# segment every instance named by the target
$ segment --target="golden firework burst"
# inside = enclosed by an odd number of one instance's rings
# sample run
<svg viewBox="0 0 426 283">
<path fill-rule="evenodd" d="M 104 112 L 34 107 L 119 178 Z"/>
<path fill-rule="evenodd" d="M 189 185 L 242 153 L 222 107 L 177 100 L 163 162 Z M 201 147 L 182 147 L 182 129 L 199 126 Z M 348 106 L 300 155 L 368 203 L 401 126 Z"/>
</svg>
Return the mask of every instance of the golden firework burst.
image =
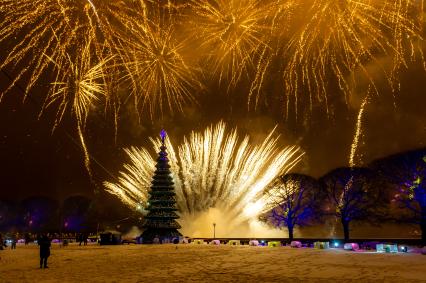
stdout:
<svg viewBox="0 0 426 283">
<path fill-rule="evenodd" d="M 278 148 L 278 137 L 274 137 L 274 129 L 260 145 L 252 145 L 248 136 L 241 140 L 238 136 L 236 129 L 228 131 L 225 123 L 221 122 L 214 126 L 209 127 L 203 132 L 192 132 L 189 137 L 185 137 L 177 152 L 168 138 L 166 140 L 176 191 L 179 210 L 184 215 L 190 215 L 212 208 L 219 208 L 227 211 L 227 215 L 234 215 L 237 221 L 243 221 L 254 216 L 263 209 L 257 207 L 253 212 L 253 205 L 268 184 L 278 176 L 291 170 L 300 160 L 303 154 L 297 146 L 290 146 L 283 149 Z M 151 182 L 152 175 L 155 169 L 155 159 L 146 148 L 132 148 L 124 150 L 130 159 L 119 174 L 118 182 L 104 182 L 107 191 L 119 197 L 124 203 L 133 208 L 146 202 Z M 158 149 L 161 144 L 160 140 L 151 139 L 154 149 Z"/>
</svg>

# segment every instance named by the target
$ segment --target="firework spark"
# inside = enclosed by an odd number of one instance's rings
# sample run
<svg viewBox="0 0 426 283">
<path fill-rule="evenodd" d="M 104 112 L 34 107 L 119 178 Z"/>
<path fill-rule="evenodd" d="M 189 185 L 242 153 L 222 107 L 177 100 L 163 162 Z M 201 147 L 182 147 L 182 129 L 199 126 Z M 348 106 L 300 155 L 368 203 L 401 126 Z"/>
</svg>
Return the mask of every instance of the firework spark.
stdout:
<svg viewBox="0 0 426 283">
<path fill-rule="evenodd" d="M 299 162 L 303 154 L 296 146 L 287 147 L 281 150 L 277 147 L 278 137 L 273 137 L 274 130 L 268 135 L 261 145 L 252 146 L 247 135 L 241 142 L 235 129 L 228 132 L 225 123 L 221 122 L 215 126 L 208 127 L 203 133 L 192 132 L 179 147 L 177 153 L 168 138 L 166 141 L 177 194 L 178 207 L 183 217 L 206 211 L 211 208 L 217 208 L 227 211 L 227 216 L 233 216 L 236 222 L 246 220 L 257 215 L 263 209 L 256 205 L 257 198 L 261 195 L 266 186 L 279 175 L 287 172 Z M 119 174 L 118 183 L 104 182 L 107 191 L 119 197 L 124 203 L 133 208 L 146 202 L 153 172 L 155 168 L 155 158 L 145 149 L 132 148 L 124 150 L 131 160 Z M 159 147 L 161 141 L 152 139 L 151 140 L 155 149 Z"/>
</svg>

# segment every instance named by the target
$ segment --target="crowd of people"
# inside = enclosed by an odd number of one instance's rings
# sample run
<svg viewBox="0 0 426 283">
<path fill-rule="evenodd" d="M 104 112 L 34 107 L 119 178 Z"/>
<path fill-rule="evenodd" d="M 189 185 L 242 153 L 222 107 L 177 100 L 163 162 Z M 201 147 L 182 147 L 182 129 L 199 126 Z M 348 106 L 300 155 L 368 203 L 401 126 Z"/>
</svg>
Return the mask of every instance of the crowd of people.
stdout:
<svg viewBox="0 0 426 283">
<path fill-rule="evenodd" d="M 65 243 L 74 239 L 81 247 L 82 243 L 85 247 L 91 234 L 83 233 L 55 233 L 49 234 L 45 233 L 37 234 L 26 233 L 22 235 L 18 233 L 9 234 L 6 239 L 0 232 L 0 250 L 8 249 L 8 244 L 10 244 L 10 249 L 12 250 L 16 249 L 17 244 L 19 238 L 21 243 L 28 245 L 29 243 L 36 242 L 39 247 L 40 265 L 40 269 L 44 268 L 48 268 L 47 262 L 50 255 L 50 249 L 52 240 L 55 239 L 59 240 L 65 247 Z"/>
<path fill-rule="evenodd" d="M 0 250 L 7 248 L 7 243 L 9 242 L 11 245 L 11 249 L 16 249 L 17 239 L 17 234 L 12 234 L 9 239 L 9 240 L 4 239 L 1 233 L 0 235 Z"/>
</svg>

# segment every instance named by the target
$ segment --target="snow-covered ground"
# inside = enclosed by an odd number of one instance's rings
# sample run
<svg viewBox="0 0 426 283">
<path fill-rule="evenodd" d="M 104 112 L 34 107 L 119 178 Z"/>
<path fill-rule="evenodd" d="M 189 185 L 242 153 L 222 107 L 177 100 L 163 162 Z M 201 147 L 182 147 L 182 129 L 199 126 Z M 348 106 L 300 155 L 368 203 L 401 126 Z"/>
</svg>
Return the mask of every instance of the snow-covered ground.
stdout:
<svg viewBox="0 0 426 283">
<path fill-rule="evenodd" d="M 24 246 L 19 244 L 16 250 L 0 250 L 0 282 L 170 282 L 338 282 L 426 282 L 426 256 L 419 254 L 379 254 L 371 252 L 350 252 L 339 250 L 294 249 L 287 247 L 271 248 L 267 247 L 191 245 L 137 245 L 99 246 L 94 244 L 84 247 L 73 244 L 64 248 L 54 243 L 49 261 L 50 269 L 39 269 L 38 247 L 34 245 Z"/>
</svg>

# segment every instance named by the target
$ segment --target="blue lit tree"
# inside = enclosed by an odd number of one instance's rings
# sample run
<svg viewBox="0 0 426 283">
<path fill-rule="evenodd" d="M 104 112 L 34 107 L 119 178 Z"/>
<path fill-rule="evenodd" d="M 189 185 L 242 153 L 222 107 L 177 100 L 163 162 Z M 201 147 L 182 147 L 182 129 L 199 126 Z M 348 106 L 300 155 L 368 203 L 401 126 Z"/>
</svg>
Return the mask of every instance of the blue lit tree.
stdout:
<svg viewBox="0 0 426 283">
<path fill-rule="evenodd" d="M 398 208 L 403 209 L 404 212 L 397 213 L 401 216 L 396 219 L 402 218 L 403 221 L 419 225 L 422 233 L 422 243 L 426 246 L 426 149 L 422 149 L 394 155 L 377 161 L 371 164 L 371 168 L 376 170 L 393 185 L 394 190 L 392 194 L 393 202 L 397 204 Z"/>
<path fill-rule="evenodd" d="M 319 185 L 317 180 L 309 176 L 301 174 L 289 174 L 278 177 L 272 184 L 265 193 L 265 197 L 267 201 L 267 206 L 271 209 L 265 216 L 265 220 L 277 227 L 287 227 L 290 241 L 292 241 L 294 236 L 294 228 L 297 226 L 303 226 L 308 225 L 318 219 L 320 208 L 321 199 L 322 199 Z"/>
<path fill-rule="evenodd" d="M 24 221 L 24 230 L 29 231 L 41 232 L 50 231 L 58 231 L 59 215 L 59 205 L 57 201 L 53 199 L 47 197 L 39 196 L 34 196 L 26 199 L 21 202 L 22 212 L 21 210 L 21 215 Z"/>
<path fill-rule="evenodd" d="M 345 243 L 350 240 L 350 226 L 351 222 L 359 220 L 372 220 L 382 203 L 380 199 L 381 195 L 379 186 L 374 186 L 374 172 L 366 168 L 355 167 L 349 168 L 344 167 L 333 170 L 320 179 L 321 186 L 327 191 L 328 206 L 324 209 L 324 213 L 335 216 L 341 223 L 343 230 Z"/>
<path fill-rule="evenodd" d="M 67 231 L 75 231 L 79 232 L 86 229 L 90 228 L 89 221 L 90 220 L 88 216 L 90 206 L 92 201 L 88 198 L 83 196 L 71 196 L 64 200 L 61 211 L 62 220 L 61 226 Z"/>
</svg>

